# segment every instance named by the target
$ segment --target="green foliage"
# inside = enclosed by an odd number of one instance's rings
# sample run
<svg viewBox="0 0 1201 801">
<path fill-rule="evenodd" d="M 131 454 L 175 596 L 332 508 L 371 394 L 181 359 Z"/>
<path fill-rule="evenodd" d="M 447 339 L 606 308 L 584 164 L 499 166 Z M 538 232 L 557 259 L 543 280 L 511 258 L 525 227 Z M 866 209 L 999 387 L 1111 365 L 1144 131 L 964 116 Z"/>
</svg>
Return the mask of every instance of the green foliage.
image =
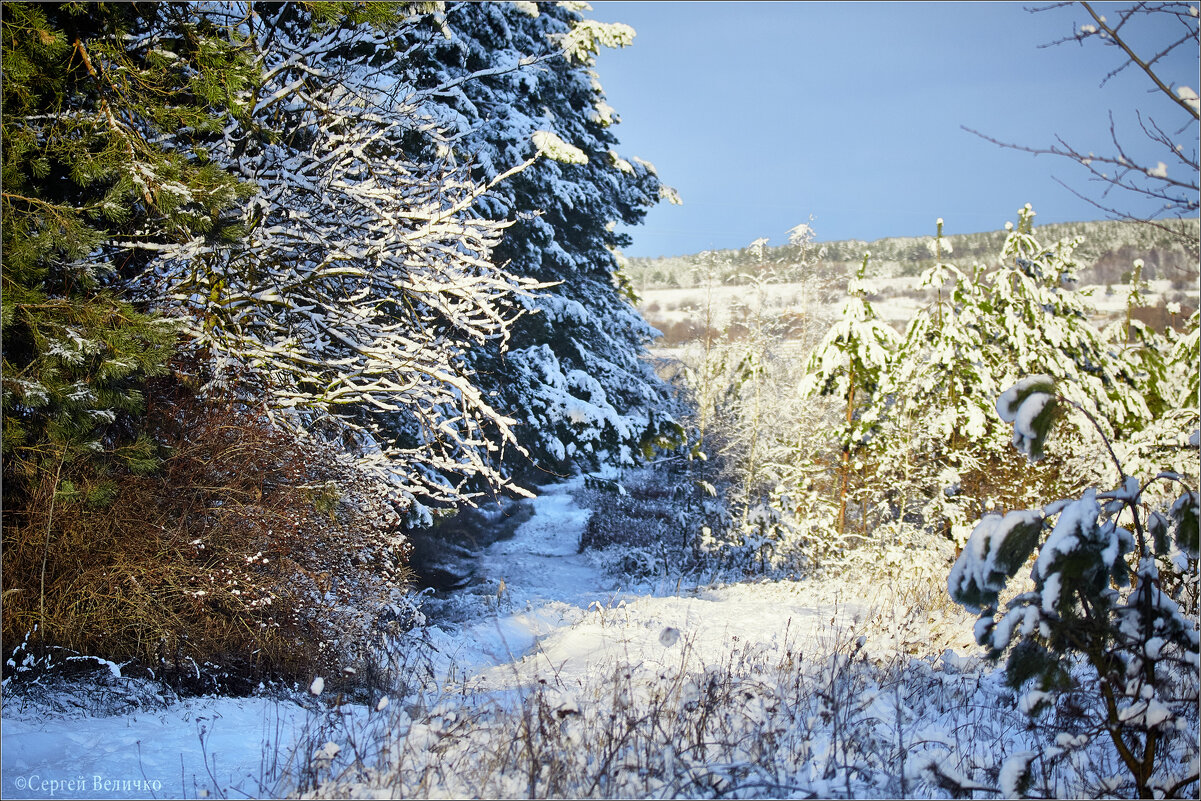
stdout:
<svg viewBox="0 0 1201 801">
<path fill-rule="evenodd" d="M 205 144 L 222 134 L 224 120 L 239 112 L 252 54 L 176 5 L 5 3 L 0 11 L 4 114 L 0 126 L 3 194 L 0 198 L 2 312 L 4 544 L 6 581 L 24 587 L 22 626 L 36 624 L 44 646 L 53 612 L 45 601 L 61 590 L 48 566 L 56 554 L 79 553 L 62 541 L 70 520 L 109 510 L 118 515 L 128 475 L 144 475 L 159 466 L 159 449 L 144 429 L 146 381 L 166 373 L 179 335 L 176 324 L 131 303 L 124 293 L 129 278 L 146 267 L 148 253 L 165 244 L 200 236 L 222 243 L 236 239 L 239 230 L 222 217 L 246 194 L 245 187 L 206 157 Z M 6 636 L 19 624 L 6 603 L 4 623 Z"/>
<path fill-rule="evenodd" d="M 6 479 L 31 480 L 41 463 L 58 463 L 101 452 L 114 453 L 139 469 L 146 469 L 149 448 L 135 436 L 147 378 L 164 373 L 177 335 L 173 324 L 134 308 L 120 296 L 121 279 L 145 263 L 138 249 L 196 234 L 227 240 L 238 234 L 219 219 L 246 191 L 232 177 L 205 159 L 203 143 L 220 132 L 224 118 L 239 111 L 251 59 L 238 45 L 173 6 L 6 3 L 0 38 L 3 49 L 3 296 L 4 446 Z M 168 149 L 160 143 L 164 132 L 181 133 L 185 147 Z"/>
<path fill-rule="evenodd" d="M 843 308 L 840 321 L 832 327 L 810 358 L 802 392 L 811 395 L 831 395 L 846 403 L 846 421 L 839 428 L 836 436 L 844 448 L 857 451 L 869 442 L 879 423 L 879 410 L 873 406 L 880 401 L 879 393 L 899 342 L 896 332 L 876 316 L 868 299 L 867 271 L 870 254 L 866 254 L 855 277 L 848 285 L 847 291 L 850 298 Z"/>
<path fill-rule="evenodd" d="M 1044 644 L 1036 640 L 1028 639 L 1019 642 L 1009 653 L 1006 663 L 1005 676 L 1007 685 L 1015 689 L 1020 689 L 1029 682 L 1037 679 L 1041 682 L 1040 686 L 1062 690 L 1070 686 L 1071 677 L 1069 672 L 1063 664 Z M 1046 709 L 1050 699 L 1042 697 L 1035 697 L 1027 705 L 1027 711 L 1032 714 L 1037 714 Z"/>
<path fill-rule="evenodd" d="M 1101 420 L 1107 435 L 1139 430 L 1151 417 L 1138 380 L 1124 361 L 1112 359 L 1099 333 L 1089 324 L 1087 300 L 1070 288 L 1077 281 L 1075 251 L 1080 243 L 1079 239 L 1061 240 L 1048 246 L 1033 235 L 1033 211 L 1029 205 L 1019 211 L 1019 223 L 1012 231 L 1001 254 L 1005 264 L 986 278 L 987 293 L 979 301 L 984 319 L 1001 333 L 1001 347 L 990 348 L 990 368 L 1003 384 L 1009 384 L 1023 376 L 1042 372 L 1060 383 L 1062 392 Z"/>
<path fill-rule="evenodd" d="M 1029 688 L 1020 706 L 1033 715 L 1052 707 L 1061 696 L 1095 710 L 1085 731 L 1090 736 L 1108 735 L 1142 798 L 1156 787 L 1176 784 L 1161 775 L 1167 754 L 1187 745 L 1185 718 L 1196 707 L 1200 638 L 1197 616 L 1197 494 L 1178 473 L 1161 473 L 1145 483 L 1125 474 L 1100 423 L 1045 375 L 1019 380 L 996 404 L 1001 417 L 1014 425 L 1014 445 L 1036 459 L 1050 431 L 1053 417 L 1042 413 L 1058 403 L 1085 413 L 1103 440 L 1121 478 L 1118 488 L 1104 493 L 1090 486 L 1078 499 L 1057 501 L 1039 509 L 986 517 L 976 527 L 947 579 L 952 599 L 980 613 L 975 636 L 994 661 L 1007 653 L 1006 678 L 1015 689 Z M 1184 491 L 1164 514 L 1147 509 L 1145 489 L 1157 479 L 1182 486 Z M 1010 597 L 1002 614 L 997 609 L 1002 592 L 1033 552 L 1032 588 Z M 1082 664 L 1090 671 L 1084 678 L 1072 667 Z M 1174 549 L 1169 545 L 1168 527 L 1174 529 Z"/>
<path fill-rule="evenodd" d="M 998 267 L 961 269 L 943 260 L 948 250 L 940 229 L 929 245 L 936 262 L 922 275 L 922 285 L 935 293 L 935 300 L 912 319 L 873 408 L 863 415 L 885 421 L 876 444 L 880 455 L 879 487 L 901 514 L 914 515 L 962 545 L 974 519 L 1000 505 L 1024 504 L 1050 493 L 1074 492 L 1103 475 L 1106 465 L 1081 455 L 1095 436 L 1089 414 L 1105 434 L 1119 442 L 1140 470 L 1156 462 L 1180 471 L 1178 460 L 1162 461 L 1178 451 L 1179 437 L 1194 405 L 1175 398 L 1180 379 L 1171 367 L 1165 338 L 1134 324 L 1142 341 L 1128 344 L 1112 327 L 1103 333 L 1091 324 L 1096 315 L 1088 294 L 1075 290 L 1080 236 L 1051 243 L 1034 233 L 1034 212 L 1028 205 L 1018 211 L 1018 225 L 1009 225 Z M 1066 423 L 1050 454 L 1052 468 L 1032 475 L 1012 459 L 1011 443 L 1033 460 L 1044 457 L 1045 436 L 1056 418 Z M 1003 398 L 994 415 L 993 400 L 1023 375 L 1042 374 L 1041 385 L 1030 384 L 1019 396 Z M 1076 405 L 1057 405 L 1044 390 L 1051 381 Z M 1035 400 L 1018 414 L 1032 392 Z"/>
<path fill-rule="evenodd" d="M 1027 455 L 1031 462 L 1043 459 L 1043 445 L 1054 421 L 1058 406 L 1054 396 L 1055 382 L 1050 376 L 1038 375 L 1021 380 L 998 398 L 997 411 L 1002 421 L 1013 425 L 1013 445 L 1018 451 Z"/>
<path fill-rule="evenodd" d="M 674 451 L 684 446 L 687 441 L 686 432 L 682 426 L 674 420 L 668 417 L 656 417 L 652 411 L 650 422 L 642 436 L 639 448 L 643 460 L 648 462 L 654 459 L 656 453 Z"/>
<path fill-rule="evenodd" d="M 147 377 L 164 374 L 176 333 L 171 322 L 142 314 L 104 292 L 76 300 L 44 298 L 38 293 L 8 292 L 4 297 L 5 316 L 3 378 L 4 444 L 6 475 L 30 476 L 41 459 L 107 450 L 115 444 L 108 436 L 120 416 L 127 421 L 143 412 L 142 385 Z"/>
<path fill-rule="evenodd" d="M 37 6 L 17 3 L 5 5 L 3 25 L 4 93 L 4 239 L 6 275 L 29 286 L 41 280 L 88 285 L 111 272 L 114 256 L 130 267 L 128 245 L 166 240 L 197 231 L 227 241 L 238 232 L 223 230 L 220 214 L 247 192 L 232 177 L 206 159 L 203 145 L 220 132 L 229 114 L 239 114 L 250 72 L 250 55 L 182 11 L 165 7 L 161 11 L 122 4 Z M 170 151 L 158 143 L 168 131 L 177 142 Z"/>
<path fill-rule="evenodd" d="M 406 13 L 423 14 L 435 13 L 437 4 L 428 2 L 352 2 L 348 0 L 341 0 L 337 2 L 304 2 L 303 6 L 311 16 L 315 27 L 319 30 L 329 27 L 345 24 L 355 25 L 364 24 L 383 29 L 394 27 L 398 19 L 403 18 Z"/>
<path fill-rule="evenodd" d="M 1189 492 L 1180 496 L 1172 506 L 1169 513 L 1173 524 L 1175 545 L 1191 559 L 1197 560 L 1199 553 L 1199 521 L 1198 517 L 1200 505 L 1197 492 Z M 1156 550 L 1166 553 L 1166 547 Z"/>
<path fill-rule="evenodd" d="M 1178 378 L 1176 384 L 1178 388 L 1176 397 L 1172 398 L 1174 405 L 1196 411 L 1201 403 L 1201 311 L 1197 311 L 1189 318 L 1185 333 L 1173 348 L 1169 357 L 1168 369 L 1176 374 Z"/>
</svg>

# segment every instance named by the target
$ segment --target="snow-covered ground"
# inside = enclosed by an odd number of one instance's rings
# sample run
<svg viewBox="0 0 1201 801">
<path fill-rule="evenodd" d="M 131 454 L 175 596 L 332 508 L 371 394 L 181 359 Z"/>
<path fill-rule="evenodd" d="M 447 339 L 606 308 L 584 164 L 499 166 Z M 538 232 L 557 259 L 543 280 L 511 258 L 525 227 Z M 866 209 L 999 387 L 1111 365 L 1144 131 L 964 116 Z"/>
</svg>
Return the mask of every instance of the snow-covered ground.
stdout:
<svg viewBox="0 0 1201 801">
<path fill-rule="evenodd" d="M 578 553 L 579 536 L 589 516 L 571 498 L 582 479 L 546 487 L 533 503 L 535 513 L 511 538 L 494 543 L 480 556 L 478 571 L 486 580 L 447 599 L 426 604 L 432 620 L 411 647 L 422 655 L 423 669 L 401 678 L 425 677 L 425 690 L 460 683 L 478 690 L 511 688 L 546 673 L 581 681 L 622 661 L 657 667 L 677 663 L 686 643 L 694 660 L 704 661 L 741 640 L 779 647 L 784 642 L 815 637 L 834 620 L 851 623 L 862 606 L 839 601 L 838 590 L 796 583 L 736 585 L 676 594 L 676 586 L 625 589 L 605 570 L 603 553 Z M 97 716 L 84 709 L 62 711 L 38 704 L 22 705 L 9 698 L 4 707 L 2 739 L 3 796 L 8 797 L 195 797 L 199 795 L 270 796 L 278 792 L 290 752 L 320 721 L 321 715 L 292 702 L 266 698 L 195 698 L 115 716 Z M 362 706 L 343 709 L 362 722 L 377 713 Z"/>
<path fill-rule="evenodd" d="M 333 797 L 654 795 L 659 797 L 937 794 L 946 777 L 1003 785 L 1030 756 L 1035 735 L 1013 709 L 1018 701 L 974 655 L 970 617 L 955 607 L 919 598 L 903 582 L 847 583 L 840 578 L 686 586 L 682 579 L 624 583 L 608 570 L 605 551 L 577 551 L 589 513 L 574 500 L 581 478 L 542 489 L 530 520 L 480 554 L 472 586 L 426 602 L 428 625 L 407 635 L 392 692 L 366 705 L 342 704 L 326 692 L 305 704 L 271 698 L 196 698 L 106 717 L 64 704 L 24 703 L 6 693 L 2 734 L 3 796 L 12 798 L 263 797 L 312 792 Z M 1061 766 L 1045 773 L 1069 795 L 1077 790 Z"/>
<path fill-rule="evenodd" d="M 447 599 L 426 603 L 434 624 L 422 634 L 432 646 L 430 674 L 466 679 L 471 686 L 507 686 L 552 672 L 560 678 L 581 678 L 618 659 L 641 663 L 678 662 L 678 655 L 664 645 L 673 629 L 690 642 L 699 659 L 721 651 L 740 638 L 762 643 L 782 643 L 786 637 L 812 639 L 835 624 L 848 627 L 865 618 L 869 610 L 862 592 L 833 582 L 785 581 L 687 587 L 666 579 L 626 586 L 606 568 L 611 555 L 603 551 L 578 552 L 578 541 L 590 514 L 576 505 L 572 494 L 583 486 L 580 478 L 543 488 L 534 503 L 535 514 L 508 540 L 497 541 L 480 555 L 476 575 L 484 579 Z"/>
<path fill-rule="evenodd" d="M 730 324 L 733 315 L 757 307 L 757 288 L 750 285 L 716 285 L 711 287 L 653 288 L 640 290 L 640 309 L 654 324 L 664 324 L 704 320 L 707 310 L 713 325 L 719 327 Z M 770 313 L 791 313 L 821 319 L 834 319 L 846 300 L 843 286 L 818 287 L 814 282 L 792 282 L 764 285 L 764 305 Z M 872 285 L 879 296 L 872 299 L 873 309 L 878 316 L 901 330 L 930 300 L 925 297 L 917 276 L 891 276 L 872 278 Z M 1099 319 L 1106 320 L 1125 313 L 1130 286 L 1117 284 L 1108 292 L 1105 286 L 1091 285 L 1079 288 L 1091 293 L 1090 305 L 1094 307 Z M 1179 296 L 1195 308 L 1198 302 L 1198 291 L 1194 286 L 1177 291 L 1169 280 L 1149 281 L 1144 303 L 1152 307 Z"/>
<path fill-rule="evenodd" d="M 279 750 L 283 760 L 308 723 L 309 713 L 297 704 L 262 698 L 193 698 L 158 709 L 113 716 L 94 716 L 84 709 L 71 713 L 51 712 L 37 706 L 19 710 L 6 701 L 0 734 L 3 796 L 7 798 L 161 798 L 218 796 L 241 797 L 270 797 L 275 794 L 271 761 Z"/>
</svg>

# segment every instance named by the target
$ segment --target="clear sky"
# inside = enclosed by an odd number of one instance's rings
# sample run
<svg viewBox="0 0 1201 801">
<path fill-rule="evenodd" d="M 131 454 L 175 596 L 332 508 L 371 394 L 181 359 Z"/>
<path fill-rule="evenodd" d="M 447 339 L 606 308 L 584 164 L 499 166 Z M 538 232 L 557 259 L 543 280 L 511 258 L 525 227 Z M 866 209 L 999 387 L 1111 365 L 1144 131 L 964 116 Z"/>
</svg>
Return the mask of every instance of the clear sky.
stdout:
<svg viewBox="0 0 1201 801">
<path fill-rule="evenodd" d="M 623 120 L 615 129 L 623 156 L 638 156 L 655 164 L 663 181 L 679 190 L 684 206 L 658 205 L 632 233 L 631 256 L 677 255 L 711 249 L 744 247 L 759 236 L 784 245 L 788 228 L 810 219 L 819 241 L 933 234 L 936 218 L 944 217 L 946 234 L 999 229 L 1028 201 L 1037 211 L 1036 223 L 1100 219 L 1106 216 L 1054 181 L 1054 176 L 1092 197 L 1102 187 L 1089 183 L 1084 168 L 1059 157 L 1006 150 L 961 129 L 964 125 L 1010 143 L 1049 147 L 1057 134 L 1082 151 L 1110 152 L 1109 110 L 1123 144 L 1144 142 L 1133 109 L 1164 111 L 1144 73 L 1129 69 L 1100 87 L 1105 76 L 1121 62 L 1119 50 L 1093 41 L 1041 48 L 1091 19 L 1078 7 L 1031 13 L 1018 3 L 955 3 L 626 2 L 595 0 L 589 18 L 630 24 L 638 32 L 632 47 L 601 51 L 596 69 L 609 101 Z M 1170 76 L 1196 89 L 1198 63 L 1194 52 L 1170 65 Z M 1116 6 L 1099 3 L 1102 15 Z M 1165 123 L 1181 118 L 1167 111 Z"/>
</svg>

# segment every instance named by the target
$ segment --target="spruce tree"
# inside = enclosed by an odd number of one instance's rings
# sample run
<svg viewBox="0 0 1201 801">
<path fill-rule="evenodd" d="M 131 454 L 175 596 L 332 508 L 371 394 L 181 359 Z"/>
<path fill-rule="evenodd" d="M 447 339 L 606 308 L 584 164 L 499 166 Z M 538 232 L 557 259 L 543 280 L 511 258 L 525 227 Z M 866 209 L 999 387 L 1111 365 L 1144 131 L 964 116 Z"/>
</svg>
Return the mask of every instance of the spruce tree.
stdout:
<svg viewBox="0 0 1201 801">
<path fill-rule="evenodd" d="M 195 239 L 158 253 L 137 283 L 146 298 L 161 298 L 183 321 L 191 349 L 203 357 L 211 370 L 207 388 L 265 400 L 266 414 L 297 435 L 341 439 L 351 444 L 359 465 L 392 486 L 401 504 L 421 515 L 421 502 L 457 503 L 481 488 L 503 485 L 499 454 L 506 445 L 514 450 L 513 418 L 496 410 L 466 359 L 473 349 L 503 353 L 513 321 L 525 313 L 518 301 L 539 286 L 498 267 L 492 255 L 507 225 L 479 213 L 487 192 L 538 159 L 537 150 L 508 165 L 485 186 L 450 156 L 446 130 L 427 117 L 428 103 L 414 90 L 399 44 L 419 20 L 399 5 L 263 6 L 244 19 L 245 47 L 254 54 L 256 72 L 248 87 L 246 116 L 226 127 L 211 156 L 255 189 L 239 220 L 247 233 L 245 243 L 229 247 Z M 208 12 L 214 19 L 232 12 L 217 8 Z"/>
<path fill-rule="evenodd" d="M 1075 249 L 1083 242 L 1078 236 L 1046 245 L 1034 234 L 1034 211 L 1028 205 L 1019 211 L 1017 227 L 1010 225 L 998 267 L 989 271 L 978 265 L 969 274 L 940 260 L 923 275 L 923 283 L 937 290 L 937 300 L 912 320 L 899 358 L 893 362 L 878 414 L 890 421 L 883 438 L 885 486 L 916 490 L 911 497 L 922 502 L 921 518 L 954 534 L 960 545 L 968 531 L 966 524 L 994 502 L 1010 501 L 1036 489 L 1032 481 L 1052 481 L 1050 470 L 1032 474 L 1018 468 L 1008 451 L 1010 436 L 994 417 L 989 399 L 1026 372 L 1036 371 L 1056 377 L 1062 392 L 1099 420 L 1107 436 L 1155 460 L 1163 459 L 1165 437 L 1142 435 L 1168 412 L 1169 405 L 1158 399 L 1165 380 L 1163 346 L 1137 320 L 1103 334 L 1091 323 L 1095 313 L 1088 296 L 1075 290 Z M 1057 446 L 1061 490 L 1105 466 L 1073 455 L 1074 447 Z M 1091 437 L 1092 426 L 1079 414 L 1064 432 L 1075 440 Z M 1125 344 L 1128 329 L 1142 343 Z M 941 227 L 934 249 L 942 253 Z M 903 469 L 910 471 L 903 481 L 896 473 Z"/>
<path fill-rule="evenodd" d="M 424 26 L 405 38 L 403 50 L 429 117 L 450 128 L 453 150 L 480 182 L 488 182 L 550 141 L 565 143 L 566 159 L 544 159 L 496 188 L 479 206 L 485 215 L 512 223 L 492 256 L 510 272 L 555 286 L 520 301 L 529 312 L 515 324 L 508 351 L 477 347 L 468 356 L 495 407 L 517 418 L 516 434 L 532 458 L 523 471 L 533 480 L 548 480 L 577 464 L 586 468 L 600 463 L 629 464 L 638 458 L 643 446 L 677 430 L 666 409 L 667 388 L 642 358 L 654 332 L 635 310 L 629 285 L 621 274 L 616 250 L 629 242 L 613 225 L 637 223 L 661 196 L 671 196 L 648 163 L 620 156 L 612 127 L 619 119 L 607 104 L 593 68 L 598 47 L 628 44 L 634 32 L 626 26 L 596 23 L 582 17 L 583 4 L 456 3 L 426 16 Z"/>
</svg>

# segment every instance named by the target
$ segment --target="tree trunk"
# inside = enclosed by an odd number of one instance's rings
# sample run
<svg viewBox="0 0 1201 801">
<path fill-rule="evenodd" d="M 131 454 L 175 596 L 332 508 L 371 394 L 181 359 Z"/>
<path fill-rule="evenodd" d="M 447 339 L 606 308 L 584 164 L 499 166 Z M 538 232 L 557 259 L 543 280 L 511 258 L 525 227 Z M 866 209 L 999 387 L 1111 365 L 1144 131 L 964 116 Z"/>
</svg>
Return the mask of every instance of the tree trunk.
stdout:
<svg viewBox="0 0 1201 801">
<path fill-rule="evenodd" d="M 855 391 L 853 365 L 848 376 L 849 387 L 846 414 L 847 433 L 848 439 L 843 446 L 841 458 L 841 478 L 839 496 L 838 532 L 841 536 L 845 531 L 846 502 L 849 479 L 850 465 L 850 444 L 849 439 L 853 418 Z"/>
</svg>

